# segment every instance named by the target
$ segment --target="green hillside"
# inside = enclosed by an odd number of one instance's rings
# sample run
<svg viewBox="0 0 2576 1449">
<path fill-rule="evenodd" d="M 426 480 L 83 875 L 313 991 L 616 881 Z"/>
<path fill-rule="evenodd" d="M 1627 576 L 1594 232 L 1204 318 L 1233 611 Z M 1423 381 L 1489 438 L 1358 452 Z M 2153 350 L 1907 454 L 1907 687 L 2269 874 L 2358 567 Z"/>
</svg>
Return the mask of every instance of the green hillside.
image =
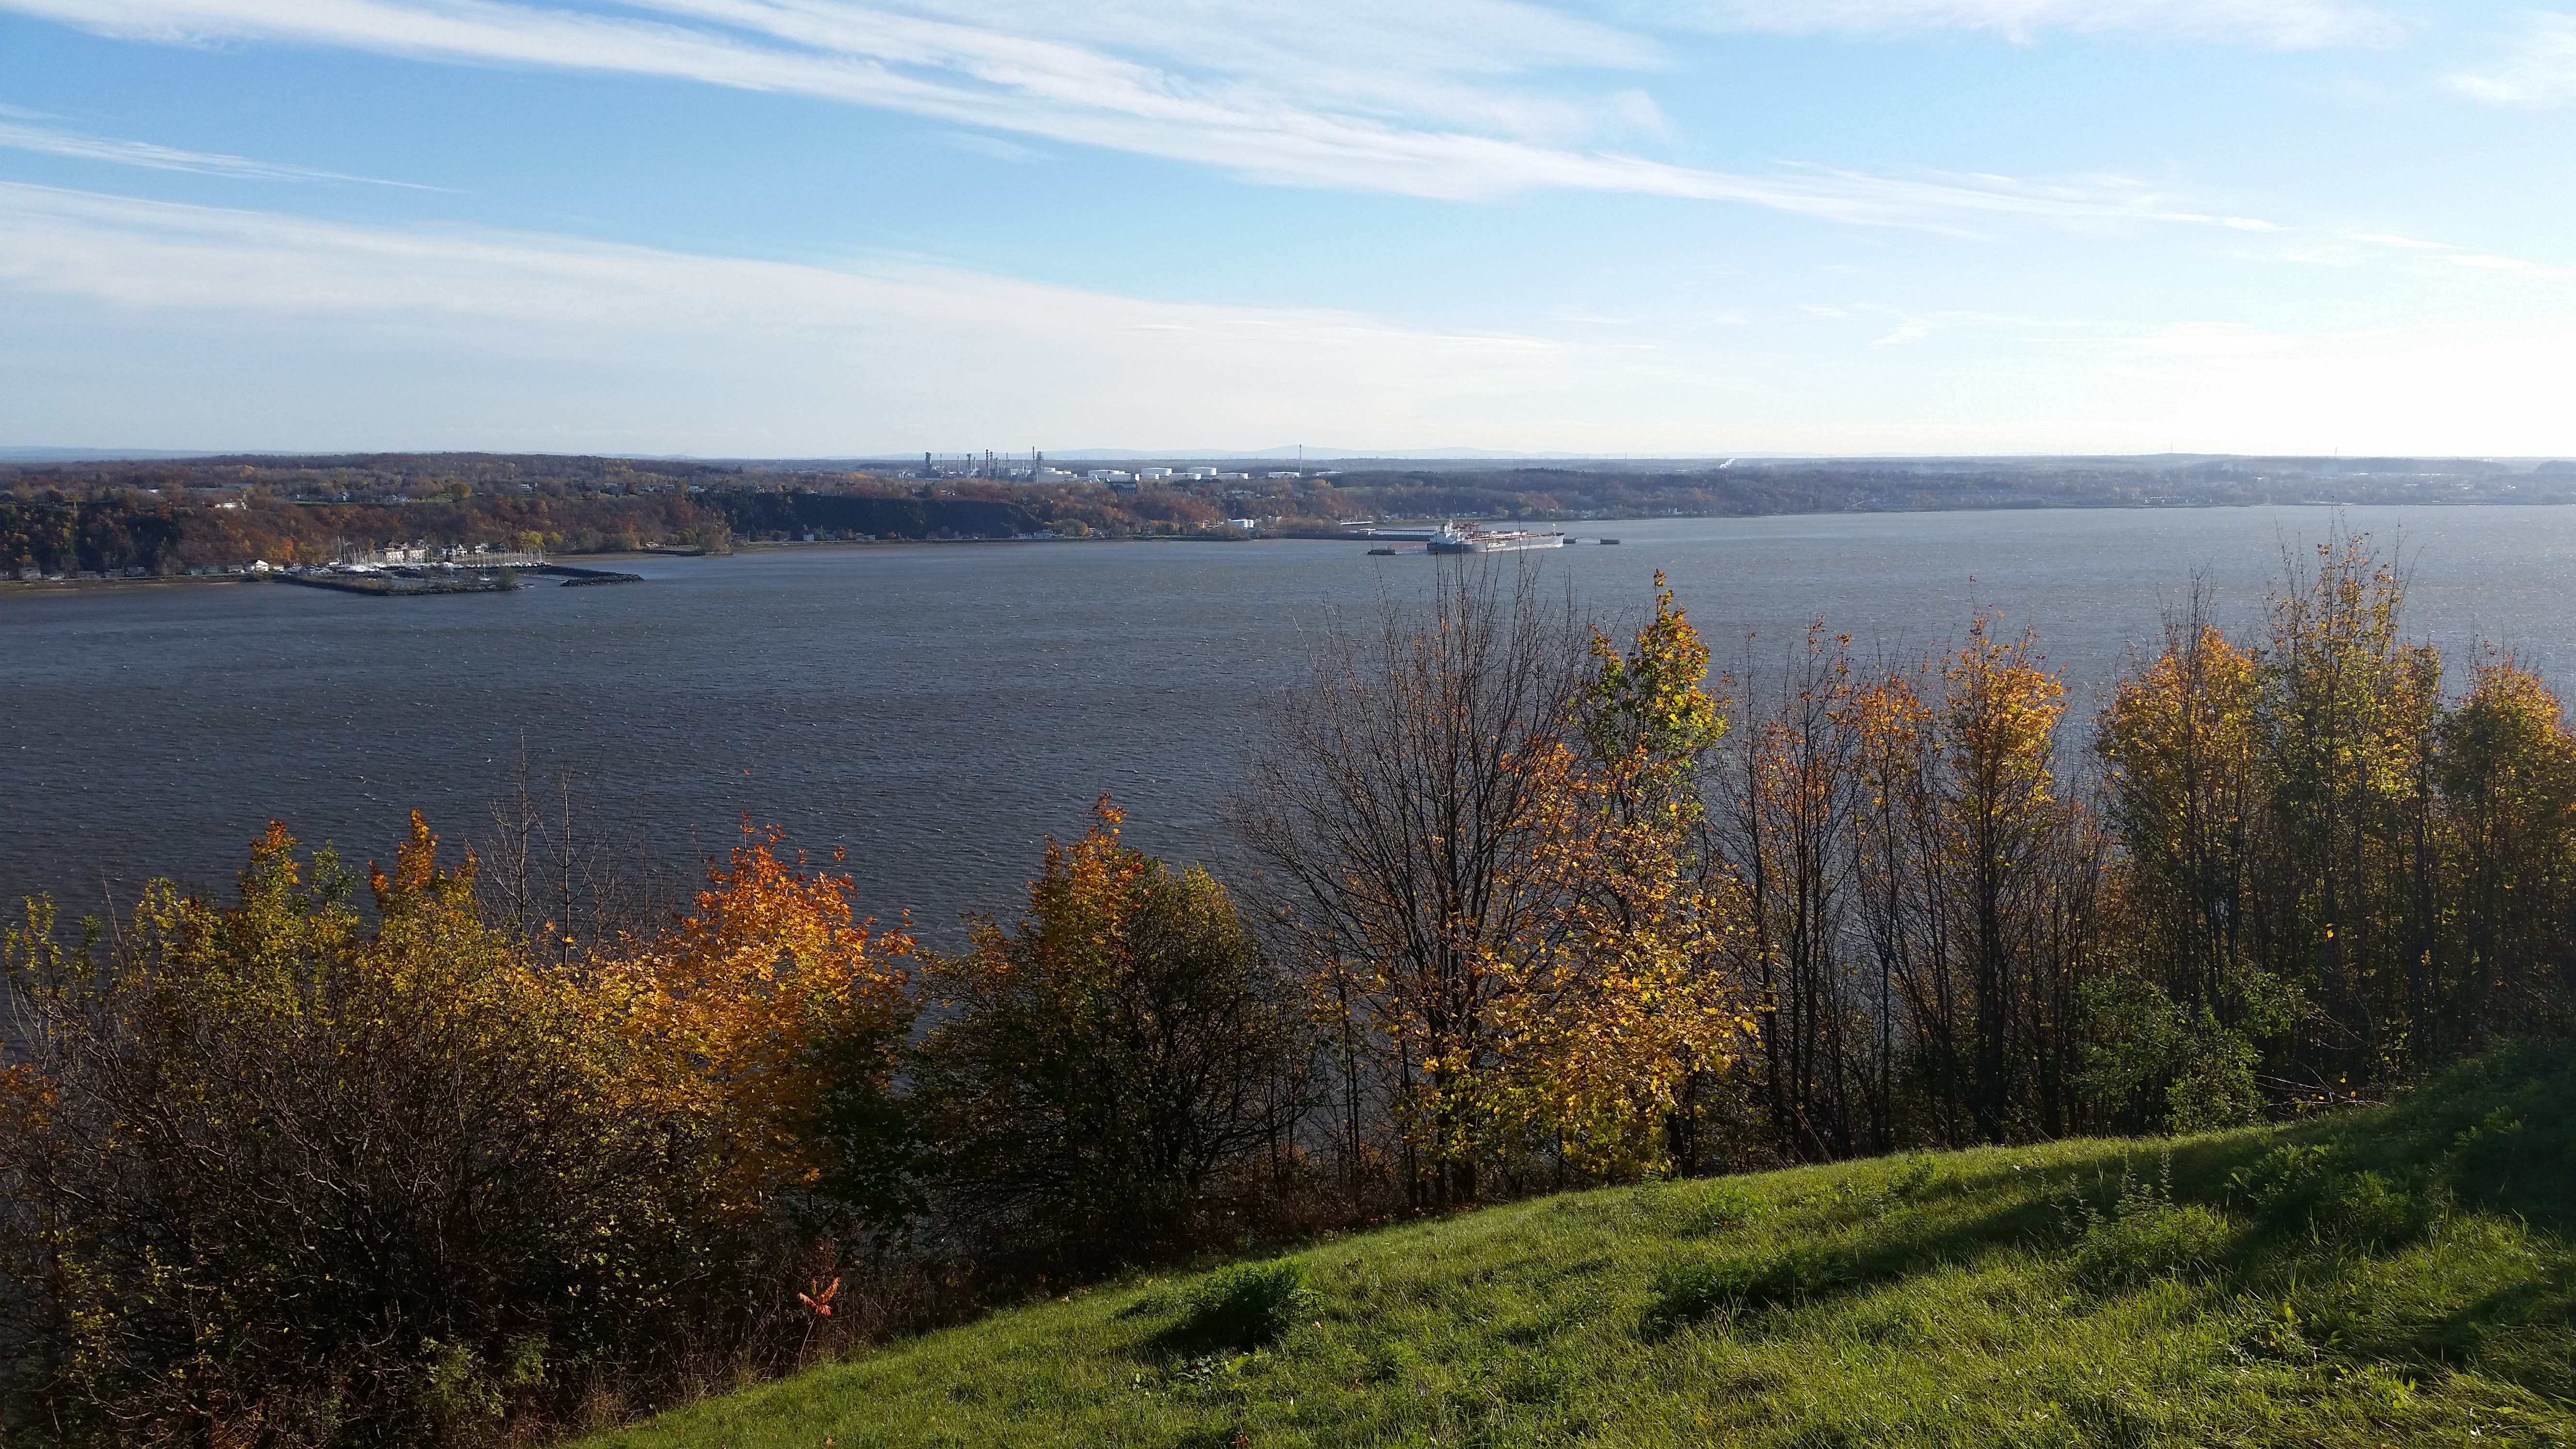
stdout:
<svg viewBox="0 0 2576 1449">
<path fill-rule="evenodd" d="M 2576 1260 L 2566 1240 L 2576 1189 L 2576 1069 L 2562 1056 L 2490 1059 L 2393 1108 L 2295 1127 L 2168 1141 L 2080 1141 L 1569 1194 L 1323 1243 L 1262 1268 L 1130 1281 L 1035 1305 L 699 1405 L 590 1441 L 595 1446 L 836 1446 L 1761 1445 L 2566 1444 L 2576 1441 Z"/>
</svg>

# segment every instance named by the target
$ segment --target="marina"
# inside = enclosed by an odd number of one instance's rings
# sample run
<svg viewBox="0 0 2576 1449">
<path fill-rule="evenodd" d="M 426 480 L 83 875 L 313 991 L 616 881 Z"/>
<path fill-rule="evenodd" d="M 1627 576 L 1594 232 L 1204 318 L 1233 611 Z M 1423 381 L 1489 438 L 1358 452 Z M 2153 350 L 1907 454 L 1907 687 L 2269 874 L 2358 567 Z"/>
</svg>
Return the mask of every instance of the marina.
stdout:
<svg viewBox="0 0 2576 1449">
<path fill-rule="evenodd" d="M 1387 541 L 1368 551 L 1375 556 L 1396 556 L 1409 554 L 1448 555 L 1486 554 L 1562 548 L 1573 540 L 1562 532 L 1521 529 L 1491 529 L 1478 522 L 1461 523 L 1452 519 L 1431 530 L 1370 529 L 1364 536 L 1370 539 Z M 1601 539 L 1601 543 L 1617 543 L 1616 539 Z"/>
<path fill-rule="evenodd" d="M 1433 554 L 1480 554 L 1561 548 L 1568 541 L 1562 532 L 1541 532 L 1529 530 L 1488 530 L 1473 524 L 1463 528 L 1450 522 L 1426 540 L 1426 550 Z"/>
<path fill-rule="evenodd" d="M 246 576 L 341 592 L 387 597 L 506 592 L 521 588 L 521 574 L 557 576 L 562 588 L 643 582 L 641 574 L 551 562 L 537 551 L 428 550 L 415 546 L 371 551 L 322 565 L 277 567 L 263 562 L 253 565 Z"/>
<path fill-rule="evenodd" d="M 458 571 L 444 576 L 383 571 L 279 570 L 268 576 L 276 581 L 294 585 L 381 597 L 398 597 L 466 593 L 508 592 L 520 587 L 514 571 Z"/>
</svg>

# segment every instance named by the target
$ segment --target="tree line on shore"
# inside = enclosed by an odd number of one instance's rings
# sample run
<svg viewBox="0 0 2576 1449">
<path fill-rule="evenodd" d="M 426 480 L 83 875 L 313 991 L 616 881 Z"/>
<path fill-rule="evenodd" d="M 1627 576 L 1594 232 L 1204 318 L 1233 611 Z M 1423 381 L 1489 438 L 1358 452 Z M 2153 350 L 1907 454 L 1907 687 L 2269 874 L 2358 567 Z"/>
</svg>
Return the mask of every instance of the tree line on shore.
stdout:
<svg viewBox="0 0 2576 1449">
<path fill-rule="evenodd" d="M 393 542 L 542 548 L 555 553 L 722 547 L 727 539 L 991 538 L 1048 530 L 1073 537 L 1235 536 L 1228 520 L 1255 517 L 1269 535 L 1335 536 L 1344 523 L 1371 518 L 1583 518 L 2285 503 L 2328 497 L 2371 503 L 2563 503 L 2576 498 L 2576 465 L 2393 459 L 2028 460 L 1738 461 L 1717 467 L 1632 469 L 1559 464 L 1348 466 L 1326 475 L 1246 463 L 1234 476 L 1118 485 L 1011 476 L 1005 460 L 950 464 L 938 477 L 884 475 L 818 463 L 711 463 L 672 459 L 445 453 L 227 457 L 0 464 L 0 578 L 87 573 L 158 575 L 251 564 L 328 561 L 343 546 Z"/>
<path fill-rule="evenodd" d="M 1137 537 L 1224 534 L 1222 504 L 1182 493 L 1119 497 L 1100 489 L 1015 489 L 973 481 L 944 490 L 904 487 L 868 479 L 830 491 L 718 485 L 703 491 L 535 495 L 463 491 L 365 500 L 301 501 L 260 494 L 180 499 L 133 492 L 78 498 L 0 499 L 0 579 L 89 575 L 159 577 L 241 567 L 259 559 L 275 564 L 327 562 L 349 549 L 413 543 L 570 553 L 631 552 L 650 548 L 722 552 L 736 541 L 997 539 L 1052 530 L 1067 536 Z"/>
<path fill-rule="evenodd" d="M 1668 590 L 1625 639 L 1583 617 L 1530 567 L 1445 565 L 1432 601 L 1329 631 L 1306 684 L 1281 696 L 1230 815 L 1259 868 L 1229 885 L 1133 849 L 1106 799 L 1084 836 L 1049 845 L 1025 906 L 946 954 L 860 917 L 850 876 L 750 833 L 681 911 L 638 907 L 518 800 L 460 857 L 417 820 L 390 868 L 356 872 L 272 827 L 225 905 L 155 886 L 126 916 L 67 925 L 39 900 L 5 938 L 12 1019 L 0 1059 L 0 1426 L 33 1442 L 486 1442 L 596 1423 L 1114 1268 L 1562 1187 L 2101 1131 L 2198 1131 L 2384 1098 L 2450 1061 L 2567 1026 L 2566 929 L 2576 911 L 2576 746 L 2545 683 L 2506 655 L 2480 655 L 2446 693 L 2444 661 L 2403 632 L 2404 578 L 2362 539 L 2338 538 L 2281 579 L 2258 633 L 2231 637 L 2195 598 L 2130 665 L 2082 740 L 2035 639 L 1982 616 L 1929 657 L 1870 656 L 1819 626 L 1784 659 L 1721 673 Z"/>
<path fill-rule="evenodd" d="M 1228 483 L 1116 493 L 1105 487 L 952 477 L 920 482 L 849 471 L 604 458 L 440 454 L 302 458 L 254 457 L 0 467 L 0 580 L 82 574 L 160 576 L 242 567 L 260 559 L 279 564 L 325 562 L 347 549 L 402 543 L 586 553 L 661 548 L 720 551 L 733 541 L 1008 538 L 1048 529 L 1072 536 L 1123 537 L 1226 534 L 1225 521 L 1253 505 L 1221 496 Z M 1330 532 L 1335 518 L 1367 511 L 1332 499 L 1331 484 L 1304 479 L 1298 485 L 1264 484 L 1263 515 L 1305 518 Z"/>
</svg>

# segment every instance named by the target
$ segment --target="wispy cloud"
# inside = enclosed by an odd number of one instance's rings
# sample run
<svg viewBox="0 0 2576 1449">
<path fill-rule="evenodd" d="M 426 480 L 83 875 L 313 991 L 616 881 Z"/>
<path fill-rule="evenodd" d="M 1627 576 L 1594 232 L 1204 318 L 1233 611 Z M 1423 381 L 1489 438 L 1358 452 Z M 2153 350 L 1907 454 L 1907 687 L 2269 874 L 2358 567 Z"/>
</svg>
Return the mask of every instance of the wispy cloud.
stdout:
<svg viewBox="0 0 2576 1449">
<path fill-rule="evenodd" d="M 2269 220 L 2200 210 L 2128 178 L 2096 176 L 2057 180 L 2038 180 L 1983 174 L 1932 174 L 1900 178 L 1813 167 L 1761 177 L 1665 167 L 1664 194 L 1745 202 L 1857 223 L 1911 225 L 1961 231 L 1979 217 L 2098 223 L 2163 223 L 2265 232 L 2282 229 Z"/>
<path fill-rule="evenodd" d="M 1289 13 L 1239 0 L 1210 0 L 1207 17 L 1169 6 L 1040 7 L 1031 0 L 923 0 L 947 12 L 917 13 L 835 0 L 665 0 L 603 12 L 576 12 L 489 0 L 0 0 L 7 7 L 118 35 L 169 40 L 244 38 L 331 45 L 436 59 L 626 73 L 806 96 L 915 114 L 952 125 L 1203 163 L 1268 182 L 1472 200 L 1542 189 L 1646 194 L 1739 203 L 1848 223 L 1964 228 L 1976 218 L 2268 226 L 2259 220 L 2210 214 L 2120 182 L 2033 183 L 1994 177 L 1890 177 L 1821 170 L 1750 174 L 1689 167 L 1568 140 L 1590 129 L 1650 129 L 1660 119 L 1646 94 L 1630 86 L 1586 107 L 1487 83 L 1551 66 L 1646 66 L 1652 51 L 1625 34 L 1506 0 L 1426 0 L 1420 14 L 1333 0 Z M 1113 49 L 1171 14 L 1183 19 L 1141 60 Z M 1398 53 L 1412 44 L 1407 69 L 1372 68 L 1324 56 Z M 1221 21 L 1259 11 L 1273 18 L 1233 29 Z M 1088 16 L 1077 38 L 1065 16 Z"/>
<path fill-rule="evenodd" d="M 222 154 L 184 150 L 146 142 L 94 137 L 0 120 L 0 147 L 56 156 L 146 168 L 255 180 L 354 182 L 419 190 L 444 189 Z"/>
<path fill-rule="evenodd" d="M 1046 159 L 1047 152 L 1005 138 L 977 132 L 941 131 L 934 135 L 939 144 L 963 153 L 1014 164 L 1030 163 Z"/>
<path fill-rule="evenodd" d="M 2288 352 L 2314 340 L 2273 332 L 2239 323 L 2205 322 L 2178 325 L 2131 340 L 2136 353 L 2153 358 L 2244 358 Z"/>
<path fill-rule="evenodd" d="M 2375 246 L 2405 251 L 2428 252 L 2445 252 L 2461 250 L 2453 244 L 2385 233 L 2349 233 L 2350 240 Z"/>
<path fill-rule="evenodd" d="M 1008 424 L 1012 438 L 1165 432 L 1177 418 L 1264 437 L 1327 417 L 1382 438 L 1429 437 L 1490 400 L 1639 385 L 1616 350 L 1524 335 L 1429 331 L 1335 310 L 1160 302 L 900 261 L 862 261 L 839 269 L 695 255 L 529 233 L 361 226 L 0 182 L 0 303 L 18 320 L 76 305 L 77 335 L 150 330 L 156 370 L 202 346 L 230 356 L 302 354 L 278 367 L 318 377 L 315 412 L 300 434 L 414 436 L 462 393 L 497 432 L 567 408 L 591 438 L 668 451 L 760 447 L 759 428 L 791 430 L 796 449 L 911 448 Z M 24 395 L 0 402 L 0 432 L 36 423 L 10 414 L 51 404 Z M 293 390 L 260 383 L 256 408 L 302 407 Z M 171 417 L 203 405 L 185 396 L 154 400 Z M 359 376 L 361 397 L 332 396 Z"/>
<path fill-rule="evenodd" d="M 1947 309 L 1925 310 L 1868 302 L 1844 306 L 1804 305 L 1799 309 L 1812 316 L 1829 321 L 1892 317 L 1894 326 L 1867 344 L 1872 349 L 1900 348 L 1926 342 L 1938 335 L 1966 329 L 2004 327 L 2040 332 L 2058 332 L 2080 324 L 2073 319 L 2037 317 L 1972 309 Z"/>
<path fill-rule="evenodd" d="M 2533 17 L 2515 53 L 2491 68 L 2453 73 L 2445 79 L 2452 88 L 2493 104 L 2540 107 L 2559 104 L 2576 97 L 2576 16 L 2545 12 Z"/>
<path fill-rule="evenodd" d="M 1102 0 L 1075 6 L 1039 0 L 875 0 L 871 11 L 842 0 L 753 0 L 760 10 L 831 16 L 864 32 L 889 15 L 945 24 L 938 39 L 966 58 L 994 51 L 1027 62 L 1029 41 L 1061 46 L 1077 57 L 1070 77 L 1169 84 L 1274 104 L 1280 100 L 1393 120 L 1563 143 L 1640 129 L 1651 135 L 1660 119 L 1636 91 L 1580 96 L 1535 93 L 1522 84 L 1545 74 L 1655 70 L 1665 63 L 1658 45 L 1644 37 L 1522 0 L 1414 0 L 1398 6 L 1371 0 L 1308 0 L 1286 7 L 1269 0 Z M 736 23 L 731 0 L 635 0 L 660 9 Z M 791 27 L 752 17 L 748 28 L 785 36 Z M 1143 67 L 1144 76 L 1116 66 L 1121 60 Z"/>
<path fill-rule="evenodd" d="M 1568 143 L 1635 131 L 1640 109 L 1633 97 L 1603 96 L 1588 102 L 1519 90 L 1507 82 L 1532 71 L 1652 65 L 1647 42 L 1511 0 L 1429 0 L 1418 16 L 1330 0 L 1289 13 L 1242 3 L 1046 7 L 1007 0 L 928 0 L 913 8 L 838 0 L 638 0 L 586 12 L 493 0 L 0 0 L 5 7 L 128 38 L 181 42 L 233 38 L 331 45 L 425 58 L 625 73 L 792 94 L 907 112 L 953 124 L 1214 164 L 1267 180 L 1435 195 L 1484 196 L 1545 184 L 1631 190 L 1635 168 L 1569 148 Z"/>
<path fill-rule="evenodd" d="M 2576 271 L 2514 257 L 2478 252 L 2460 245 L 2395 234 L 2358 232 L 2345 234 L 2343 240 L 2390 251 L 2422 261 L 2475 271 L 2502 273 L 2538 280 L 2557 281 L 2576 276 Z"/>
<path fill-rule="evenodd" d="M 1637 0 L 1640 9 L 1671 22 L 1724 30 L 1869 35 L 1946 29 L 1986 31 L 2027 43 L 2048 32 L 2230 42 L 2297 48 L 2376 40 L 2393 33 L 2393 19 L 2375 9 L 2334 0 Z"/>
<path fill-rule="evenodd" d="M 38 435 L 131 446 L 510 447 L 783 456 L 1196 435 L 1217 440 L 1292 437 L 1325 419 L 1354 444 L 1684 452 L 2085 450 L 2162 444 L 2177 417 L 2194 419 L 2190 445 L 2270 452 L 2336 445 L 2385 451 L 2565 452 L 2564 349 L 2573 302 L 2416 325 L 2305 332 L 2260 318 L 2108 324 L 1864 306 L 1816 309 L 1960 332 L 1933 373 L 1897 346 L 1854 354 L 1846 334 L 1825 354 L 1673 346 L 1642 352 L 1591 326 L 1562 335 L 1414 328 L 1352 311 L 1156 301 L 869 257 L 831 268 L 702 256 L 520 232 L 365 226 L 0 183 L 0 438 Z M 1985 346 L 2006 321 L 2048 343 Z"/>
</svg>

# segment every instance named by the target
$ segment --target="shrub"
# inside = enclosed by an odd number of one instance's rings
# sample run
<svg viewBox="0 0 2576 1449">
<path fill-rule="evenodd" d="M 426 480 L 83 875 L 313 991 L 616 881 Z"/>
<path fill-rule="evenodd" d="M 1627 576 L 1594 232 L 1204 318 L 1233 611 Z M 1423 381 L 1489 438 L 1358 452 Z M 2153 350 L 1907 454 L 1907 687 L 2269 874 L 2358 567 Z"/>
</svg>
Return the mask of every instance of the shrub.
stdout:
<svg viewBox="0 0 2576 1449">
<path fill-rule="evenodd" d="M 1732 1230 L 1753 1222 L 1765 1214 L 1768 1205 L 1750 1195 L 1732 1187 L 1720 1186 L 1709 1190 L 1687 1209 L 1680 1226 L 1681 1233 L 1693 1236 L 1707 1235 Z"/>
<path fill-rule="evenodd" d="M 2529 1156 L 2534 1143 L 2521 1118 L 2506 1107 L 2493 1108 L 2481 1122 L 2456 1133 L 2444 1167 L 2452 1178 L 2472 1182 L 2506 1177 L 2518 1163 Z"/>
<path fill-rule="evenodd" d="M 2260 1119 L 2262 1100 L 2255 1074 L 2261 1055 L 2245 1036 L 2246 1026 L 2224 1027 L 2205 1004 L 2194 1015 L 2153 981 L 2118 979 L 2085 983 L 2081 993 L 2098 1039 L 2087 1044 L 2084 1083 L 2121 1117 L 2150 1122 L 2160 1117 L 2168 1131 L 2185 1134 L 2244 1125 Z M 2276 980 L 2257 970 L 2242 983 L 2256 1024 L 2285 1017 L 2295 996 Z M 2161 1112 L 2148 1105 L 2161 1095 Z"/>
<path fill-rule="evenodd" d="M 1213 1272 L 1191 1291 L 1184 1333 L 1204 1343 L 1249 1349 L 1275 1341 L 1316 1305 L 1319 1296 L 1310 1285 L 1306 1265 L 1292 1258 L 1240 1265 Z"/>
<path fill-rule="evenodd" d="M 2362 1246 L 2383 1246 L 2407 1240 L 2422 1229 L 2431 1209 L 2424 1196 L 2403 1183 L 2395 1183 L 2374 1170 L 2336 1176 L 2328 1185 L 2318 1205 L 2315 1220 L 2319 1230 L 2339 1241 Z"/>
<path fill-rule="evenodd" d="M 1103 798 L 1092 830 L 1070 846 L 1049 841 L 1044 876 L 1031 885 L 1029 910 L 1013 931 L 987 920 L 975 926 L 971 952 L 932 964 L 940 1010 L 915 1059 L 918 1107 L 940 1149 L 934 1165 L 946 1209 L 981 1236 L 995 1259 L 1056 1260 L 1088 1271 L 1202 1241 L 1227 1205 L 1249 1214 L 1276 1201 L 1270 1187 L 1290 1168 L 1286 1148 L 1300 1111 L 1301 1015 L 1228 895 L 1203 869 L 1177 870 L 1120 842 L 1120 814 Z"/>
<path fill-rule="evenodd" d="M 349 903 L 357 884 L 326 852 L 299 863 L 291 837 L 273 828 L 241 878 L 241 906 L 219 910 L 156 884 L 111 952 L 56 946 L 43 913 L 9 940 L 10 975 L 32 1023 L 27 1071 L 42 1080 L 48 1109 L 0 1133 L 0 1174 L 15 1232 L 2 1233 L 18 1292 L 63 1326 L 9 1353 L 52 1355 L 61 1369 L 33 1388 L 50 1413 L 136 1439 L 185 1431 L 419 1439 L 505 1412 L 516 1392 L 490 1366 L 509 1360 L 508 1338 L 534 1329 L 563 1355 L 617 1357 L 631 1295 L 681 1292 L 687 1257 L 672 1233 L 676 1203 L 656 1186 L 657 1134 L 618 1113 L 633 1055 L 613 1025 L 474 914 L 470 870 L 438 871 L 425 829 L 374 884 L 379 920 L 371 924 Z"/>
<path fill-rule="evenodd" d="M 2230 1177 L 2230 1198 L 2270 1214 L 2289 1204 L 2309 1201 L 2334 1173 L 2341 1156 L 2332 1145 L 2312 1143 L 2277 1146 L 2253 1163 L 2236 1170 Z"/>
<path fill-rule="evenodd" d="M 1729 1316 L 1802 1301 L 1847 1285 L 1859 1276 L 1856 1266 L 1844 1254 L 1803 1243 L 1782 1253 L 1759 1257 L 1688 1259 L 1666 1264 L 1653 1282 L 1655 1302 L 1648 1316 L 1652 1322 L 1668 1327 L 1722 1315 Z"/>
<path fill-rule="evenodd" d="M 2166 1092 L 2168 1125 L 2174 1133 L 2185 1134 L 2239 1126 L 2260 1121 L 2262 1099 L 2254 1076 L 2260 1053 L 2238 1036 L 2219 1027 L 2204 1007 L 2200 1023 L 2188 1038 L 2189 1046 Z"/>
<path fill-rule="evenodd" d="M 2380 1246 L 2402 1241 L 2418 1233 L 2446 1195 L 2437 1185 L 2395 1181 L 2375 1170 L 2348 1170 L 2342 1152 L 2329 1144 L 2304 1144 L 2279 1147 L 2231 1176 L 2231 1197 L 2255 1207 L 2278 1226 L 2302 1225 L 2321 1237 L 2362 1246 Z"/>
<path fill-rule="evenodd" d="M 1939 1162 L 1932 1154 L 1918 1152 L 1909 1155 L 1902 1170 L 1892 1179 L 1891 1190 L 1896 1197 L 1909 1201 L 1917 1200 L 1925 1196 L 1937 1185 L 1940 1175 Z"/>
<path fill-rule="evenodd" d="M 355 907 L 358 878 L 273 826 L 240 878 L 240 905 L 219 908 L 155 882 L 114 941 L 58 942 L 43 904 L 0 947 L 18 1019 L 1 1043 L 0 1135 L 0 1422 L 49 1421 L 76 1442 L 437 1443 L 520 1436 L 570 1413 L 584 1392 L 650 1398 L 703 1355 L 768 1345 L 774 1363 L 809 1325 L 780 1283 L 810 1242 L 781 1208 L 819 1206 L 809 1186 L 835 1164 L 799 1127 L 812 1116 L 817 1042 L 884 1017 L 900 980 L 872 967 L 870 937 L 834 910 L 842 882 L 786 874 L 761 846 L 738 853 L 690 922 L 629 958 L 547 963 L 478 913 L 472 860 L 445 870 L 418 816 L 391 872 L 371 874 L 373 916 Z"/>
<path fill-rule="evenodd" d="M 2164 1277 L 2190 1277 L 2209 1270 L 2224 1254 L 2234 1238 L 2234 1228 L 2223 1215 L 2202 1204 L 2163 1204 L 2148 1210 L 2105 1217 L 2094 1223 L 2076 1247 L 2075 1264 L 2079 1280 L 2096 1287 L 2133 1285 Z"/>
<path fill-rule="evenodd" d="M 2132 1286 L 2159 1278 L 2196 1276 L 2216 1265 L 2233 1241 L 2236 1229 L 2223 1213 L 2198 1203 L 2176 1203 L 2171 1192 L 2172 1157 L 2167 1153 L 2157 1178 L 2139 1179 L 2126 1164 L 2109 1208 L 2098 1208 L 2078 1195 L 2070 1200 L 2066 1217 L 2079 1234 L 2072 1257 L 2077 1280 L 2093 1288 Z"/>
</svg>

